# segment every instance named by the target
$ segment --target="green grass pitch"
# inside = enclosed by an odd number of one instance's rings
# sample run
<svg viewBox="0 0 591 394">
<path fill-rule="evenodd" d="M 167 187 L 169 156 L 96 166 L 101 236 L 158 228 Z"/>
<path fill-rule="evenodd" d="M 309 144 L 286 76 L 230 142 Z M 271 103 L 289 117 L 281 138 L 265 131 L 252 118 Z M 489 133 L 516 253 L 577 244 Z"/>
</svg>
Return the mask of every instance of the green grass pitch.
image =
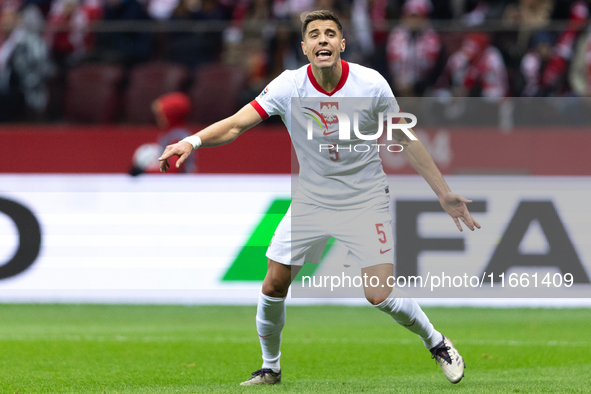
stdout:
<svg viewBox="0 0 591 394">
<path fill-rule="evenodd" d="M 288 305 L 286 326 L 283 333 L 282 357 L 283 383 L 269 387 L 242 387 L 238 384 L 261 366 L 260 351 L 254 323 L 255 307 L 206 306 L 33 305 L 0 305 L 0 393 L 325 393 L 352 393 L 369 392 L 402 393 L 452 392 L 457 393 L 591 393 L 591 309 L 530 309 L 424 308 L 437 328 L 452 339 L 467 362 L 466 377 L 457 385 L 449 384 L 418 338 L 395 323 L 390 317 L 370 307 L 315 306 L 303 307 Z"/>
</svg>

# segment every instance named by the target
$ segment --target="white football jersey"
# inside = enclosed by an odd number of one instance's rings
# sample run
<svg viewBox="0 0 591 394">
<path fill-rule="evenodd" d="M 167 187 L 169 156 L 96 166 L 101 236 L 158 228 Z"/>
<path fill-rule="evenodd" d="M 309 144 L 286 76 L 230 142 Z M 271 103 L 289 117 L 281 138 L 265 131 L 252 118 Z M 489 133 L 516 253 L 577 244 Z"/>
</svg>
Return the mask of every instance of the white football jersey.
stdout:
<svg viewBox="0 0 591 394">
<path fill-rule="evenodd" d="M 353 131 L 354 123 L 353 112 L 358 113 L 358 131 L 364 135 L 374 135 L 378 129 L 379 112 L 383 113 L 385 122 L 387 113 L 396 114 L 400 111 L 389 84 L 377 71 L 342 60 L 342 76 L 332 93 L 325 92 L 315 79 L 310 65 L 284 72 L 270 83 L 251 104 L 264 119 L 273 115 L 280 115 L 290 134 L 300 166 L 298 193 L 293 196 L 294 200 L 300 198 L 328 208 L 355 208 L 362 204 L 385 204 L 389 202 L 388 185 L 379 154 L 375 141 L 359 139 Z M 330 109 L 335 109 L 350 115 L 351 140 L 339 140 L 339 121 L 337 115 L 322 113 Z M 313 135 L 308 135 L 309 119 L 313 119 Z"/>
</svg>

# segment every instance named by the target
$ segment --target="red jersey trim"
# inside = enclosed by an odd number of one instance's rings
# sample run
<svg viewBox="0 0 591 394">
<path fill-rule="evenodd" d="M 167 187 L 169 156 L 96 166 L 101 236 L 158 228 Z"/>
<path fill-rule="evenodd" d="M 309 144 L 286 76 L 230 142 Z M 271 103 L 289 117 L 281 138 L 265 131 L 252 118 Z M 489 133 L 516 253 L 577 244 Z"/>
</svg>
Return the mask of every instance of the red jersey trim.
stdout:
<svg viewBox="0 0 591 394">
<path fill-rule="evenodd" d="M 264 120 L 268 118 L 269 116 L 267 113 L 258 102 L 255 99 L 250 102 L 250 103 L 257 112 L 261 117 Z"/>
<path fill-rule="evenodd" d="M 328 96 L 332 96 L 343 87 L 347 80 L 349 73 L 349 66 L 347 62 L 341 59 L 342 70 L 342 74 L 340 79 L 337 85 L 333 91 L 329 93 L 324 90 L 317 81 L 314 76 L 312 70 L 311 65 L 308 65 L 307 71 L 308 77 L 310 81 L 316 90 Z"/>
</svg>

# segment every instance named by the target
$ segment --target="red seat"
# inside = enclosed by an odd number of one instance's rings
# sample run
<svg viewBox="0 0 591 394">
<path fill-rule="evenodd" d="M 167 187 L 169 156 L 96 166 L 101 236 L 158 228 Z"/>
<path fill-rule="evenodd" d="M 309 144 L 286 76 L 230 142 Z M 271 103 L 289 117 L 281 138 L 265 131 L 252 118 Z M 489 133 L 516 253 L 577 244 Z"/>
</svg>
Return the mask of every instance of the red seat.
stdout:
<svg viewBox="0 0 591 394">
<path fill-rule="evenodd" d="M 136 123 L 154 123 L 155 119 L 151 109 L 152 103 L 161 95 L 172 92 L 182 90 L 187 79 L 188 71 L 184 65 L 174 63 L 162 62 L 152 62 L 137 66 L 131 71 L 130 82 L 125 97 L 126 119 L 131 122 Z"/>
<path fill-rule="evenodd" d="M 193 105 L 191 120 L 197 123 L 212 123 L 218 121 L 235 113 L 238 109 L 240 94 L 245 86 L 247 77 L 247 71 L 242 67 L 237 65 L 217 64 L 214 64 L 201 67 L 196 71 L 195 82 L 189 94 Z"/>
<path fill-rule="evenodd" d="M 119 107 L 119 85 L 123 76 L 123 70 L 120 66 L 99 64 L 87 64 L 75 68 L 69 71 L 67 77 L 65 98 L 64 99 L 64 112 L 66 120 L 77 122 L 112 123 L 116 121 Z"/>
</svg>

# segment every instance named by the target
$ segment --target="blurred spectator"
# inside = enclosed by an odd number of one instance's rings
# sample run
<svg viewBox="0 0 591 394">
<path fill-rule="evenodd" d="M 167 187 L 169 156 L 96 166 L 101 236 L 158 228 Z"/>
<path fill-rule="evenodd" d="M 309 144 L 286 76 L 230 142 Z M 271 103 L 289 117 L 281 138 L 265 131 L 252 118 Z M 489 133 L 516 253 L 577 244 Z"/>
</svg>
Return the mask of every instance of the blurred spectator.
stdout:
<svg viewBox="0 0 591 394">
<path fill-rule="evenodd" d="M 114 62 L 129 66 L 145 61 L 150 60 L 152 48 L 152 36 L 150 33 L 133 31 L 133 24 L 128 24 L 130 30 L 117 32 L 106 32 L 97 34 L 96 43 L 99 60 L 106 62 Z M 145 21 L 150 19 L 141 4 L 136 0 L 105 0 L 105 4 L 103 9 L 104 15 L 103 19 L 110 22 L 125 21 Z M 122 28 L 128 27 L 122 24 Z"/>
<path fill-rule="evenodd" d="M 588 29 L 580 38 L 576 46 L 576 47 L 569 72 L 569 81 L 574 93 L 579 96 L 591 96 L 591 29 Z"/>
<path fill-rule="evenodd" d="M 549 32 L 541 30 L 532 37 L 532 43 L 530 49 L 521 61 L 520 72 L 520 79 L 522 87 L 520 87 L 520 96 L 531 97 L 540 96 L 541 78 L 552 52 L 553 44 L 552 36 Z"/>
<path fill-rule="evenodd" d="M 36 6 L 28 6 L 20 13 L 14 7 L 2 7 L 0 18 L 3 39 L 0 43 L 0 121 L 16 120 L 26 115 L 39 116 L 46 108 L 48 97 L 46 82 L 52 71 L 48 49 L 41 35 L 44 25 L 43 17 Z"/>
<path fill-rule="evenodd" d="M 170 58 L 172 61 L 182 63 L 190 67 L 197 67 L 200 65 L 218 60 L 222 46 L 222 32 L 218 26 L 213 28 L 208 28 L 207 31 L 193 32 L 176 32 L 171 34 L 170 47 Z M 216 0 L 181 0 L 174 12 L 171 20 L 180 21 L 218 22 L 223 21 L 226 17 L 224 10 L 218 5 Z"/>
<path fill-rule="evenodd" d="M 173 144 L 193 134 L 187 127 L 187 120 L 191 111 L 191 106 L 189 97 L 185 93 L 177 92 L 173 92 L 164 95 L 155 100 L 152 106 L 152 109 L 158 125 L 165 133 L 158 138 L 158 142 L 144 144 L 137 148 L 133 157 L 133 165 L 130 170 L 130 174 L 135 176 L 144 173 L 159 173 L 159 163 L 158 159 L 164 149 L 168 145 Z M 191 157 L 184 162 L 180 168 L 176 168 L 177 156 L 168 161 L 171 166 L 168 172 L 177 173 L 188 173 L 195 172 L 195 158 Z"/>
<path fill-rule="evenodd" d="M 439 36 L 430 26 L 428 17 L 432 8 L 429 0 L 407 0 L 402 7 L 402 20 L 400 25 L 392 30 L 389 36 L 387 47 L 388 64 L 394 92 L 398 96 L 414 97 L 422 95 L 427 86 L 431 85 L 435 82 L 437 75 L 441 70 L 436 68 L 441 52 L 441 40 Z"/>
<path fill-rule="evenodd" d="M 575 48 L 571 66 L 569 72 L 569 81 L 574 93 L 579 96 L 591 96 L 591 27 L 589 27 L 586 32 L 582 34 L 577 43 Z"/>
<path fill-rule="evenodd" d="M 386 47 L 389 33 L 388 23 L 394 16 L 398 16 L 396 8 L 396 4 L 387 0 L 369 0 L 369 10 L 370 22 L 372 29 L 373 44 L 375 49 L 373 57 L 370 62 L 369 66 L 375 69 L 383 75 L 388 75 Z"/>
<path fill-rule="evenodd" d="M 155 100 L 152 107 L 156 120 L 158 126 L 169 131 L 179 128 L 185 130 L 187 121 L 191 111 L 191 106 L 189 97 L 185 93 L 177 92 L 173 92 L 164 95 Z"/>
<path fill-rule="evenodd" d="M 461 17 L 463 23 L 467 26 L 471 26 L 471 27 L 480 25 L 484 23 L 486 19 L 487 14 L 489 10 L 489 7 L 486 1 L 479 1 L 470 10 L 465 12 Z M 463 6 L 466 6 L 465 1 Z"/>
<path fill-rule="evenodd" d="M 81 8 L 87 16 L 88 19 L 94 21 L 100 19 L 102 19 L 103 15 L 103 0 L 81 0 Z"/>
<path fill-rule="evenodd" d="M 369 8 L 369 0 L 353 0 L 351 12 L 351 22 L 353 39 L 353 45 L 351 45 L 350 39 L 347 39 L 347 48 L 354 51 L 357 56 L 353 56 L 351 60 L 355 62 L 363 64 L 372 57 L 375 51 L 372 28 L 370 21 Z"/>
<path fill-rule="evenodd" d="M 308 11 L 318 10 L 316 9 L 325 10 L 329 10 L 336 14 L 339 20 L 349 20 L 350 15 L 349 10 L 350 10 L 350 6 L 349 2 L 340 1 L 336 0 L 316 0 L 315 6 Z"/>
<path fill-rule="evenodd" d="M 301 35 L 298 31 L 298 29 L 291 25 L 291 19 L 279 23 L 274 35 L 269 44 L 269 79 L 273 79 L 286 70 L 293 70 L 299 68 L 302 64 L 303 55 L 300 57 L 301 49 Z M 260 91 L 265 86 L 261 86 L 256 90 Z"/>
<path fill-rule="evenodd" d="M 459 97 L 473 96 L 480 97 L 506 97 L 509 93 L 509 89 L 507 71 L 502 57 L 498 49 L 491 45 L 489 35 L 482 33 L 471 33 L 463 40 L 461 48 L 450 57 L 442 74 L 436 84 L 439 89 L 447 89 L 448 94 Z M 444 92 L 440 90 L 440 95 Z"/>
<path fill-rule="evenodd" d="M 588 7 L 585 1 L 577 1 L 571 5 L 568 23 L 566 28 L 559 36 L 547 65 L 543 72 L 540 87 L 543 95 L 565 95 L 570 94 L 570 89 L 567 78 L 567 71 L 577 37 L 587 21 L 588 17 Z"/>
<path fill-rule="evenodd" d="M 78 0 L 55 0 L 52 5 L 47 22 L 48 24 L 46 34 L 47 40 L 54 59 L 60 67 L 65 67 L 71 65 L 81 59 L 93 45 L 93 36 L 88 32 L 91 22 L 99 19 L 102 13 L 102 9 L 99 5 L 97 0 L 80 3 Z"/>
<path fill-rule="evenodd" d="M 50 9 L 53 1 L 56 1 L 54 0 L 22 0 L 21 2 L 23 8 L 29 5 L 33 5 L 37 7 L 45 18 L 48 14 Z"/>
<path fill-rule="evenodd" d="M 249 46 L 249 42 L 257 41 L 259 45 L 265 46 L 273 37 L 275 33 L 277 25 L 273 12 L 272 0 L 242 0 L 239 4 L 232 16 L 232 26 L 234 30 L 231 34 L 233 37 L 229 40 L 231 44 L 242 44 L 247 43 L 246 46 Z M 234 47 L 233 50 L 241 50 Z"/>
<path fill-rule="evenodd" d="M 171 18 L 175 10 L 180 4 L 180 0 L 149 0 L 147 11 L 150 17 L 155 20 L 166 20 Z"/>
<path fill-rule="evenodd" d="M 516 25 L 523 25 L 528 28 L 538 28 L 547 25 L 550 19 L 553 9 L 553 2 L 550 0 L 518 0 L 518 3 L 506 5 L 504 16 L 505 22 Z"/>
<path fill-rule="evenodd" d="M 515 4 L 508 4 L 503 15 L 504 26 L 512 30 L 499 33 L 496 42 L 500 45 L 500 49 L 509 56 L 509 65 L 512 67 L 518 67 L 521 60 L 527 51 L 531 38 L 535 32 L 545 27 L 549 24 L 554 5 L 552 0 L 520 0 Z"/>
<path fill-rule="evenodd" d="M 301 15 L 304 13 L 309 12 L 315 9 L 314 4 L 315 6 L 315 0 L 287 0 L 289 7 L 289 11 L 291 15 L 299 20 Z"/>
<path fill-rule="evenodd" d="M 131 66 L 154 58 L 170 60 L 194 67 L 217 61 L 238 64 L 248 70 L 248 88 L 243 89 L 245 100 L 261 91 L 268 81 L 286 69 L 296 69 L 307 60 L 301 55 L 299 27 L 302 13 L 319 8 L 331 9 L 343 18 L 347 50 L 343 55 L 345 59 L 372 67 L 391 78 L 393 89 L 398 96 L 423 96 L 432 85 L 456 96 L 463 95 L 497 97 L 512 94 L 522 96 L 591 95 L 591 28 L 582 38 L 579 33 L 588 20 L 588 2 L 582 0 L 298 0 L 0 0 L 2 27 L 0 34 L 0 119 L 23 119 L 32 113 L 43 113 L 57 118 L 61 117 L 60 94 L 69 66 L 90 59 Z M 452 23 L 472 26 L 503 18 L 503 27 L 489 37 L 481 34 L 470 34 L 462 42 L 463 33 L 440 35 L 432 28 L 433 20 L 449 18 L 453 11 L 456 20 Z M 110 22 L 144 21 L 155 20 L 188 22 L 172 33 L 148 33 L 149 24 L 122 23 L 120 32 L 92 33 L 92 23 L 101 19 Z M 25 24 L 17 11 L 34 3 L 47 16 L 46 45 L 38 40 L 43 22 L 38 13 L 35 22 Z M 51 102 L 46 109 L 47 94 L 46 81 L 51 73 L 48 48 L 59 68 L 50 80 Z M 562 32 L 547 31 L 551 18 L 568 19 L 566 28 Z M 443 64 L 442 48 L 459 49 Z M 231 28 L 226 27 L 231 15 Z"/>
<path fill-rule="evenodd" d="M 239 2 L 232 17 L 232 25 L 224 34 L 225 47 L 224 52 L 224 59 L 226 63 L 243 65 L 248 72 L 247 87 L 243 92 L 239 100 L 241 104 L 246 104 L 251 101 L 253 97 L 259 93 L 269 81 L 271 76 L 277 72 L 281 73 L 286 69 L 278 70 L 283 66 L 293 66 L 294 57 L 292 56 L 291 43 L 293 32 L 288 19 L 278 23 L 274 17 L 275 8 L 271 6 L 271 0 L 259 0 L 247 1 L 243 0 Z M 286 9 L 279 8 L 280 12 L 285 15 Z"/>
</svg>

